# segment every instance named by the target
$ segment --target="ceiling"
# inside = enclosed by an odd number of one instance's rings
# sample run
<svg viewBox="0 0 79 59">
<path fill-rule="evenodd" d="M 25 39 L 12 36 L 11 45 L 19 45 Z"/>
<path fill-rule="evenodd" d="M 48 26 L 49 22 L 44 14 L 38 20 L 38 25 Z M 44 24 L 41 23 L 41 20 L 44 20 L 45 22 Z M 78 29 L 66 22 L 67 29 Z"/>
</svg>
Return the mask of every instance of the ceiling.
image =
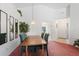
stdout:
<svg viewBox="0 0 79 59">
<path fill-rule="evenodd" d="M 68 3 L 12 3 L 14 4 L 16 8 L 20 8 L 22 10 L 23 14 L 23 18 L 29 20 L 27 19 L 32 20 L 32 11 L 31 7 L 28 6 L 36 6 L 33 11 L 34 14 L 33 15 L 35 20 L 49 21 L 50 21 L 50 22 L 54 20 L 59 19 L 66 17 L 66 13 L 67 11 L 66 10 L 69 5 Z M 49 15 L 50 15 L 50 16 L 49 17 Z"/>
<path fill-rule="evenodd" d="M 42 5 L 50 7 L 56 9 L 65 8 L 70 4 L 66 3 L 33 3 L 33 5 Z M 23 8 L 27 6 L 32 6 L 32 3 L 15 3 L 13 4 L 17 7 L 15 8 Z"/>
</svg>

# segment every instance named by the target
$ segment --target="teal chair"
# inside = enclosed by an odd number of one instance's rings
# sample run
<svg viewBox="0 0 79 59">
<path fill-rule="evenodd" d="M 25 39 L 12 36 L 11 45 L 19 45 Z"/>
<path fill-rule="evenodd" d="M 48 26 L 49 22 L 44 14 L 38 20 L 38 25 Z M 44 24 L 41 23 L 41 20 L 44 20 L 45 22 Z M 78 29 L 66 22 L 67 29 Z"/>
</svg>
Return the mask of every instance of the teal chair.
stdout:
<svg viewBox="0 0 79 59">
<path fill-rule="evenodd" d="M 44 45 L 44 49 L 47 51 L 47 55 L 48 57 L 48 42 L 49 34 L 47 33 L 45 33 L 44 39 L 47 43 L 47 44 Z"/>
<path fill-rule="evenodd" d="M 79 46 L 79 39 L 76 40 L 76 42 L 75 40 L 73 45 L 75 46 Z"/>
<path fill-rule="evenodd" d="M 45 49 L 48 57 L 48 43 L 49 33 L 42 33 L 43 36 L 40 37 L 44 37 L 43 38 L 46 42 L 47 44 L 44 45 L 44 51 Z M 40 44 L 37 48 L 37 50 L 42 49 L 42 46 Z"/>
<path fill-rule="evenodd" d="M 25 33 L 21 33 L 23 34 L 20 34 L 20 41 L 23 42 L 26 38 L 27 40 L 27 35 Z"/>
<path fill-rule="evenodd" d="M 20 39 L 21 43 L 26 39 L 29 37 L 25 34 L 23 33 L 21 34 L 20 35 Z M 34 46 L 30 46 L 28 47 L 28 51 L 29 51 L 33 53 L 37 52 L 36 51 L 36 47 Z M 20 54 L 22 57 L 22 53 L 25 52 L 26 52 L 26 47 L 25 46 L 21 46 L 20 49 Z M 32 53 L 32 55 L 33 55 L 33 54 Z"/>
<path fill-rule="evenodd" d="M 46 33 L 42 33 L 41 36 L 42 40 L 44 38 L 44 34 Z"/>
<path fill-rule="evenodd" d="M 30 55 L 35 56 L 38 54 L 35 52 L 39 51 L 37 50 L 37 46 L 28 46 L 28 51 L 32 53 L 32 54 Z M 27 35 L 22 33 L 21 35 L 20 33 L 20 37 L 21 43 L 26 39 L 29 37 Z M 21 46 L 20 49 L 20 54 L 21 56 L 23 52 L 26 52 L 26 47 L 25 46 Z"/>
<path fill-rule="evenodd" d="M 20 37 L 21 44 L 26 38 L 27 40 L 27 35 L 24 33 L 23 33 L 19 35 Z M 24 54 L 26 51 L 26 47 L 24 46 L 20 46 L 20 53 L 21 57 L 23 52 Z"/>
</svg>

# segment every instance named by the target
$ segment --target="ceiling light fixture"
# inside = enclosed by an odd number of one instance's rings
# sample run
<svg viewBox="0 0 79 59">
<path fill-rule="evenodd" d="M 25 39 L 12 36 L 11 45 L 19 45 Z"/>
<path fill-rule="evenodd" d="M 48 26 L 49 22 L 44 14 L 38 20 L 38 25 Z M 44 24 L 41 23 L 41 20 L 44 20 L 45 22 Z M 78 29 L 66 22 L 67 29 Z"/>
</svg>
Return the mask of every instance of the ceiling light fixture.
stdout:
<svg viewBox="0 0 79 59">
<path fill-rule="evenodd" d="M 32 22 L 31 23 L 32 25 L 35 24 L 34 17 L 34 4 L 32 2 Z"/>
</svg>

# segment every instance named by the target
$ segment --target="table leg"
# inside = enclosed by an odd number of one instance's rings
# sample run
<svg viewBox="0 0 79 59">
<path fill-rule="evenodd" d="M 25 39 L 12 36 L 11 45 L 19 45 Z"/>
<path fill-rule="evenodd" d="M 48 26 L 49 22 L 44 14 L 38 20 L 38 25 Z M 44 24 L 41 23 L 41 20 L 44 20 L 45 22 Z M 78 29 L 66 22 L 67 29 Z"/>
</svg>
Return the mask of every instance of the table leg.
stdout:
<svg viewBox="0 0 79 59">
<path fill-rule="evenodd" d="M 43 54 L 44 50 L 44 45 L 42 45 L 42 57 L 44 53 Z"/>
<path fill-rule="evenodd" d="M 28 56 L 28 47 L 26 45 L 26 56 Z"/>
</svg>

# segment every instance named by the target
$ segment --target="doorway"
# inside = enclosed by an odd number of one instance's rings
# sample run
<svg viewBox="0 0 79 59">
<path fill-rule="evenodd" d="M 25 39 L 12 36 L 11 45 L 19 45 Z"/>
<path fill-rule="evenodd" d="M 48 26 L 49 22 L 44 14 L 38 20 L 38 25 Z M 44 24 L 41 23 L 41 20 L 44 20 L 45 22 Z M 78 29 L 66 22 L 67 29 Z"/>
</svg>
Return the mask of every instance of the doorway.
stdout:
<svg viewBox="0 0 79 59">
<path fill-rule="evenodd" d="M 56 21 L 56 27 L 57 39 L 56 41 L 64 43 L 67 43 L 69 38 L 69 27 L 68 18 L 64 19 L 61 19 Z"/>
</svg>

